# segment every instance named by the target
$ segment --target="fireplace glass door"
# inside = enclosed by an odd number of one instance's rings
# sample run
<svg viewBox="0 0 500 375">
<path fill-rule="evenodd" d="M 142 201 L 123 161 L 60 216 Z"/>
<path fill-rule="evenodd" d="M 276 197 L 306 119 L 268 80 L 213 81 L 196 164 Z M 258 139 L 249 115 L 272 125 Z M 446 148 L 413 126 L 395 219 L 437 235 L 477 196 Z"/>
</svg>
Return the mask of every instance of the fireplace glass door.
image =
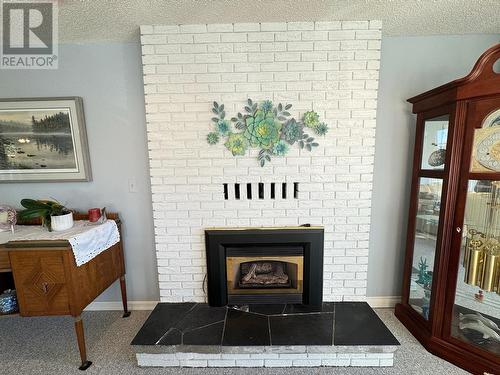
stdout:
<svg viewBox="0 0 500 375">
<path fill-rule="evenodd" d="M 301 303 L 303 294 L 304 272 L 304 259 L 302 247 L 243 247 L 239 248 L 228 248 L 226 255 L 226 270 L 228 302 L 236 304 L 245 303 Z"/>
</svg>

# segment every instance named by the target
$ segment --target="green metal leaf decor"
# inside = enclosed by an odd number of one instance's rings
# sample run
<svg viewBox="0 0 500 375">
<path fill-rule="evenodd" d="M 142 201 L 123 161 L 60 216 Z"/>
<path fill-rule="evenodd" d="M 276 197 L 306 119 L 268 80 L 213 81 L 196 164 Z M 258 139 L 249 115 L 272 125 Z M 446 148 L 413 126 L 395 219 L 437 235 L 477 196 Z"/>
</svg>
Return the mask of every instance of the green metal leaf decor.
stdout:
<svg viewBox="0 0 500 375">
<path fill-rule="evenodd" d="M 216 145 L 222 136 L 225 140 L 224 145 L 234 156 L 245 154 L 249 147 L 260 148 L 258 159 L 259 165 L 263 167 L 266 163 L 271 161 L 271 157 L 279 157 L 287 154 L 291 146 L 297 144 L 299 148 L 310 151 L 319 146 L 313 137 L 303 131 L 307 129 L 319 136 L 323 136 L 329 131 L 328 124 L 319 121 L 319 115 L 314 111 L 305 112 L 300 120 L 291 117 L 290 111 L 292 104 L 275 104 L 270 100 L 265 100 L 260 103 L 254 102 L 249 97 L 242 113 L 238 111 L 237 116 L 225 119 L 226 115 L 224 104 L 220 104 L 214 101 L 212 111 L 216 116 L 211 119 L 214 124 L 214 128 L 207 136 L 207 144 Z M 233 130 L 231 124 L 233 124 L 235 130 Z"/>
</svg>

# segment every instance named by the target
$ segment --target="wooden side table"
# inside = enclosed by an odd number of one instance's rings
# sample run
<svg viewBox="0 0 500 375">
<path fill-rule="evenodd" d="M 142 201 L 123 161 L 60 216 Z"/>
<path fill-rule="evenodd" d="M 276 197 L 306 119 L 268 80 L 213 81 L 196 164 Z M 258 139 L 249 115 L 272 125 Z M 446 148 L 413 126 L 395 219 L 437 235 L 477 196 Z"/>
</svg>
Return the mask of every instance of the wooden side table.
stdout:
<svg viewBox="0 0 500 375">
<path fill-rule="evenodd" d="M 81 266 L 77 268 L 71 246 L 67 240 L 52 240 L 50 241 L 21 241 L 9 242 L 0 246 L 0 289 L 12 288 L 16 290 L 21 316 L 26 317 L 57 315 L 69 315 L 73 317 L 81 360 L 80 370 L 86 370 L 92 363 L 87 358 L 83 324 L 81 313 L 92 301 L 117 280 L 120 280 L 124 317 L 130 316 L 127 304 L 127 298 L 125 278 L 125 270 L 122 240 Z M 117 214 L 108 214 L 108 218 L 116 221 L 120 230 L 120 222 Z M 75 214 L 75 220 L 85 220 L 87 215 Z"/>
</svg>

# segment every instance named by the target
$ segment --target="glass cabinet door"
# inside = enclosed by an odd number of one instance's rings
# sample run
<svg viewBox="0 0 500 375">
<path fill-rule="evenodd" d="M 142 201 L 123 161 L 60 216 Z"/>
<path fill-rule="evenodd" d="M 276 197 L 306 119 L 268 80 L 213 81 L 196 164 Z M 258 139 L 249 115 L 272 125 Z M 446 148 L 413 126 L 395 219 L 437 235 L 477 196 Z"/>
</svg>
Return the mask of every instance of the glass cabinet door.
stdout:
<svg viewBox="0 0 500 375">
<path fill-rule="evenodd" d="M 451 335 L 460 339 L 494 353 L 500 356 L 500 241 L 500 181 L 470 180 L 468 186 L 461 247 L 461 254 L 452 320 Z"/>
<path fill-rule="evenodd" d="M 438 232 L 441 207 L 441 200 L 443 183 L 443 179 L 438 179 L 422 177 L 419 182 L 418 200 L 415 227 L 412 267 L 410 285 L 409 302 L 410 306 L 427 320 L 429 319 L 431 291 Z"/>
<path fill-rule="evenodd" d="M 449 115 L 445 115 L 432 118 L 425 121 L 424 130 L 422 150 L 421 169 L 426 170 L 443 170 L 445 166 L 446 152 L 448 133 Z"/>
<path fill-rule="evenodd" d="M 465 194 L 465 209 L 461 237 L 460 258 L 454 302 L 451 320 L 451 336 L 500 357 L 500 172 L 500 108 L 486 116 L 480 127 L 475 129 L 471 151 L 471 159 L 467 187 Z"/>
<path fill-rule="evenodd" d="M 422 125 L 419 171 L 418 172 L 418 188 L 416 192 L 415 221 L 413 231 L 413 255 L 410 275 L 408 303 L 413 309 L 426 320 L 429 320 L 431 305 L 432 284 L 435 266 L 436 251 L 438 247 L 438 234 L 440 225 L 441 207 L 446 166 L 449 120 L 450 116 L 445 114 L 425 119 Z"/>
</svg>

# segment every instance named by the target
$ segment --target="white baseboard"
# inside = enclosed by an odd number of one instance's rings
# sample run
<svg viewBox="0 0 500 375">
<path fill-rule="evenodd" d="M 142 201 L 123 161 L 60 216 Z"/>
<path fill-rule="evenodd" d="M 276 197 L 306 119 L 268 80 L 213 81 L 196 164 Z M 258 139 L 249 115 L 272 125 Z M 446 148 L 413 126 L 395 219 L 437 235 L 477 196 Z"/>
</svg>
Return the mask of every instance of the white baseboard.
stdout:
<svg viewBox="0 0 500 375">
<path fill-rule="evenodd" d="M 93 302 L 86 307 L 85 311 L 119 311 L 123 310 L 122 303 L 121 301 L 113 301 L 109 302 Z M 128 306 L 130 310 L 153 310 L 156 305 L 157 305 L 158 301 L 129 301 Z"/>
<path fill-rule="evenodd" d="M 367 297 L 367 301 L 369 305 L 373 308 L 394 308 L 395 304 L 400 302 L 401 297 L 397 296 L 384 296 L 380 297 Z M 121 301 L 114 301 L 110 302 L 93 302 L 84 310 L 89 311 L 118 311 L 122 310 L 122 305 Z M 159 301 L 129 301 L 128 304 L 130 310 L 153 310 L 156 305 Z"/>
<path fill-rule="evenodd" d="M 379 297 L 367 297 L 367 301 L 369 305 L 373 308 L 394 308 L 397 303 L 401 302 L 401 297 L 399 296 L 383 296 Z"/>
</svg>

